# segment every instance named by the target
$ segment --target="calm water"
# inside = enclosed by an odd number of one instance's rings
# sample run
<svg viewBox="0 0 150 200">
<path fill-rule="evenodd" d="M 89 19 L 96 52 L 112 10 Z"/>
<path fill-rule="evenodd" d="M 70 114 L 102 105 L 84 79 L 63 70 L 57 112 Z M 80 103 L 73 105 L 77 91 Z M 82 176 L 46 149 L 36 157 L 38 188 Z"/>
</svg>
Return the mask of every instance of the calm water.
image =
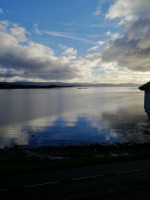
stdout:
<svg viewBox="0 0 150 200">
<path fill-rule="evenodd" d="M 147 123 L 147 117 L 144 111 L 143 104 L 144 94 L 136 88 L 110 88 L 105 87 L 103 88 L 89 88 L 85 89 L 73 88 L 51 89 L 28 89 L 24 90 L 20 89 L 16 90 L 0 90 L 0 147 L 19 145 L 34 147 L 39 146 L 46 146 L 51 145 L 56 146 L 61 145 L 93 143 L 96 142 L 103 143 L 126 142 L 135 142 L 142 143 L 140 142 L 150 141 L 149 135 L 145 134 L 142 127 Z"/>
</svg>

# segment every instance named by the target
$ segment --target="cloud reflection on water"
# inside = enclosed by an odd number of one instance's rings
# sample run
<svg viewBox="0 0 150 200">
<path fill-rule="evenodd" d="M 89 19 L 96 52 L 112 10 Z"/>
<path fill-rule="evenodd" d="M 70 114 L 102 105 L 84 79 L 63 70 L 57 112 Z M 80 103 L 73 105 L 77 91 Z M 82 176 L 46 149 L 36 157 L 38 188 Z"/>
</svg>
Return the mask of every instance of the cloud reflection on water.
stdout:
<svg viewBox="0 0 150 200">
<path fill-rule="evenodd" d="M 90 88 L 86 90 L 79 90 L 76 88 L 44 90 L 24 90 L 0 91 L 1 99 L 2 101 L 0 109 L 4 117 L 0 119 L 0 147 L 8 146 L 12 146 L 16 144 L 28 146 L 37 146 L 78 144 L 99 142 L 102 143 L 125 142 L 137 142 L 139 143 L 149 141 L 150 139 L 149 135 L 144 135 L 142 130 L 140 127 L 142 123 L 147 123 L 145 114 L 143 108 L 143 95 L 135 88 Z"/>
</svg>

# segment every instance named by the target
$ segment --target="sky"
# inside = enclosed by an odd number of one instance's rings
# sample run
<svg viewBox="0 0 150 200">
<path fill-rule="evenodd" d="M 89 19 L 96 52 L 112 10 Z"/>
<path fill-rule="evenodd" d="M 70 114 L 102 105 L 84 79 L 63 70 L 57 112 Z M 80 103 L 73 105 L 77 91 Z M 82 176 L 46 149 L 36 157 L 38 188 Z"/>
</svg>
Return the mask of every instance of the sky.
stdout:
<svg viewBox="0 0 150 200">
<path fill-rule="evenodd" d="M 35 81 L 62 82 L 71 83 L 75 82 L 86 83 L 111 83 L 115 84 L 126 83 L 131 83 L 142 84 L 150 80 L 150 11 L 150 0 L 84 0 L 2 0 L 0 2 L 0 81 Z"/>
</svg>

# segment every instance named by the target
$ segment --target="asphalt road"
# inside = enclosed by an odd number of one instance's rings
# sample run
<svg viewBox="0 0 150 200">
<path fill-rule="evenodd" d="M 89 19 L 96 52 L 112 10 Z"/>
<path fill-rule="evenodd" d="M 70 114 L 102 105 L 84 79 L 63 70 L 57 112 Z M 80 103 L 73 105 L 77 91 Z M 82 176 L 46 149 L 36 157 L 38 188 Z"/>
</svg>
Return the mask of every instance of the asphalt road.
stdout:
<svg viewBox="0 0 150 200">
<path fill-rule="evenodd" d="M 49 200 L 75 200 L 79 199 L 84 200 L 84 199 L 88 200 L 107 199 L 105 200 L 114 199 L 120 199 L 118 200 L 126 199 L 139 200 L 137 199 L 150 200 L 150 160 L 139 160 L 141 161 L 136 161 L 113 164 L 102 165 L 98 166 L 86 167 L 73 169 L 52 171 L 51 172 L 30 174 L 10 177 L 4 178 L 0 178 L 0 199 L 4 200 L 8 199 L 15 200 L 19 199 L 24 200 L 24 199 Z"/>
</svg>

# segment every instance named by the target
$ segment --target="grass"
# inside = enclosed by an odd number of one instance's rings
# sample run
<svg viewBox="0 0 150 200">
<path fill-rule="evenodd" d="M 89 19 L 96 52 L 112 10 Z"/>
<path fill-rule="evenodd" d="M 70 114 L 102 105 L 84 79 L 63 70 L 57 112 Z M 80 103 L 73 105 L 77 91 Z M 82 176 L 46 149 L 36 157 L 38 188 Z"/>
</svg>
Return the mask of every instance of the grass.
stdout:
<svg viewBox="0 0 150 200">
<path fill-rule="evenodd" d="M 96 154 L 90 155 L 83 155 L 83 151 L 80 156 L 79 153 L 74 154 L 69 158 L 58 159 L 54 160 L 46 159 L 31 158 L 27 159 L 24 157 L 20 158 L 16 158 L 8 157 L 5 160 L 1 155 L 0 164 L 0 175 L 2 176 L 6 176 L 36 172 L 50 171 L 51 170 L 63 169 L 79 167 L 90 166 L 95 165 L 112 163 L 129 161 L 141 159 L 150 159 L 150 144 L 146 144 L 142 145 L 142 143 L 140 147 L 140 145 L 127 146 L 122 148 L 116 147 L 111 147 L 111 151 L 108 151 L 108 152 L 104 154 L 98 155 L 98 150 L 93 152 Z M 101 154 L 105 152 L 102 152 L 102 147 L 99 146 L 100 150 L 101 148 Z M 74 148 L 78 148 L 76 147 L 69 147 L 75 150 Z M 36 151 L 40 152 L 40 149 L 36 149 Z M 42 153 L 45 150 L 41 149 Z M 3 153 L 8 153 L 3 150 Z M 84 145 L 84 151 L 86 147 Z M 78 151 L 82 149 L 80 147 Z M 68 151 L 68 154 L 71 154 L 71 152 L 69 153 Z M 127 153 L 122 153 L 124 152 L 129 152 Z M 47 152 L 48 150 L 50 151 L 48 147 Z M 65 150 L 63 153 L 65 153 L 66 154 Z M 19 151 L 21 150 L 17 150 L 17 152 Z M 110 150 L 109 147 L 107 148 Z M 105 146 L 104 149 L 106 148 Z M 58 153 L 57 151 L 56 154 Z"/>
</svg>

